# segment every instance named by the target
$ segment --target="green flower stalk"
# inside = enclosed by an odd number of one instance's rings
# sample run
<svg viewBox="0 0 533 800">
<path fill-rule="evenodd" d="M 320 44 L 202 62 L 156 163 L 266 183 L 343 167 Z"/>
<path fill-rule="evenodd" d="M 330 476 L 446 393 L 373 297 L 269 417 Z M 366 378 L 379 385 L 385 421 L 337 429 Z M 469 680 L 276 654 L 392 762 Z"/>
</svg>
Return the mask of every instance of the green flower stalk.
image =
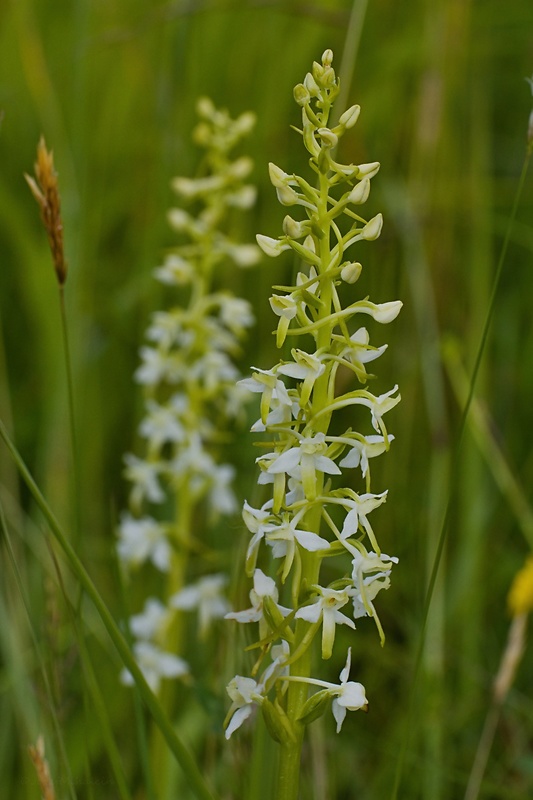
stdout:
<svg viewBox="0 0 533 800">
<path fill-rule="evenodd" d="M 245 182 L 254 164 L 248 157 L 230 158 L 231 151 L 253 128 L 255 116 L 247 112 L 234 121 L 226 111 L 217 110 L 207 98 L 198 102 L 199 121 L 193 138 L 205 153 L 198 178 L 177 177 L 171 185 L 191 211 L 179 207 L 169 211 L 169 222 L 183 242 L 169 253 L 154 275 L 177 297 L 171 308 L 153 313 L 135 378 L 145 391 L 144 414 L 138 431 L 147 444 L 143 455 L 126 454 L 126 476 L 131 485 L 129 511 L 122 516 L 119 531 L 118 551 L 121 562 L 129 571 L 149 562 L 167 577 L 162 598 L 147 598 L 144 610 L 130 619 L 136 658 L 154 692 L 159 690 L 161 679 L 179 677 L 189 670 L 181 655 L 180 617 L 186 609 L 199 611 L 199 633 L 205 637 L 212 620 L 223 617 L 230 607 L 224 596 L 226 577 L 220 574 L 206 575 L 191 586 L 186 586 L 190 551 L 199 548 L 193 537 L 193 529 L 239 510 L 232 488 L 235 467 L 219 460 L 229 436 L 224 433 L 241 411 L 248 393 L 236 384 L 240 376 L 234 363 L 244 336 L 254 320 L 249 303 L 226 290 L 214 290 L 214 276 L 220 285 L 220 272 L 230 266 L 249 267 L 258 262 L 260 250 L 255 244 L 236 243 L 225 232 L 232 213 L 252 207 L 256 188 Z M 130 684 L 131 676 L 124 671 L 123 680 Z"/>
<path fill-rule="evenodd" d="M 370 460 L 388 450 L 393 437 L 388 431 L 383 418 L 400 400 L 397 386 L 378 396 L 368 391 L 366 365 L 380 357 L 388 345 L 372 346 L 367 328 L 356 326 L 361 313 L 384 325 L 394 320 L 402 307 L 401 301 L 374 303 L 367 298 L 355 299 L 344 307 L 338 289 L 356 285 L 363 267 L 352 255 L 354 244 L 378 239 L 382 226 L 381 213 L 368 220 L 356 212 L 369 196 L 371 178 L 378 172 L 379 162 L 348 166 L 336 161 L 336 147 L 341 137 L 356 124 L 360 109 L 355 104 L 341 115 L 338 125 L 327 127 L 332 107 L 340 87 L 332 65 L 332 52 L 328 49 L 296 88 L 293 96 L 303 112 L 301 133 L 312 173 L 309 180 L 270 164 L 270 178 L 282 206 L 300 207 L 304 218 L 284 217 L 282 237 L 256 236 L 261 249 L 272 258 L 292 249 L 305 265 L 292 286 L 277 286 L 269 302 L 278 319 L 276 335 L 277 347 L 292 340 L 291 360 L 281 360 L 269 370 L 252 367 L 252 375 L 240 384 L 260 396 L 260 417 L 251 430 L 266 433 L 266 452 L 257 459 L 260 470 L 259 483 L 271 486 L 271 498 L 258 510 L 245 502 L 242 516 L 251 535 L 245 565 L 253 581 L 251 609 L 226 615 L 241 623 L 259 623 L 259 658 L 251 678 L 235 675 L 227 689 L 233 702 L 226 721 L 227 739 L 252 713 L 254 706 L 260 706 L 271 735 L 282 745 L 277 798 L 295 800 L 298 792 L 299 759 L 305 727 L 331 706 L 339 732 L 347 711 L 368 708 L 364 686 L 350 680 L 351 648 L 338 685 L 311 676 L 316 649 L 325 660 L 331 657 L 339 624 L 355 630 L 355 619 L 373 617 L 383 644 L 384 635 L 375 604 L 378 593 L 390 586 L 390 572 L 397 559 L 382 552 L 368 516 L 386 501 L 387 492 L 371 492 Z M 353 429 L 339 432 L 336 411 L 365 408 L 363 433 Z M 277 583 L 256 566 L 267 551 L 278 565 Z M 339 368 L 351 374 L 357 387 L 337 394 Z M 339 563 L 338 577 L 327 585 L 322 585 L 324 561 Z M 290 608 L 277 603 L 280 596 L 290 597 Z M 362 486 L 353 489 L 359 470 Z M 343 479 L 343 470 L 349 470 L 350 480 Z M 321 689 L 310 695 L 310 685 Z"/>
</svg>

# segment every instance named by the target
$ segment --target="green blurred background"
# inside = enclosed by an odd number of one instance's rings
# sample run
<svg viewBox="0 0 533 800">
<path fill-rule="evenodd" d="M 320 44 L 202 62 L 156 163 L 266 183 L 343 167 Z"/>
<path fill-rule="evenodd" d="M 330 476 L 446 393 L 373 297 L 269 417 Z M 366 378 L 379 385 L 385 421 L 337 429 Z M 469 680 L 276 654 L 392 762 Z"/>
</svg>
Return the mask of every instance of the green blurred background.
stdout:
<svg viewBox="0 0 533 800">
<path fill-rule="evenodd" d="M 405 310 L 391 327 L 373 334 L 390 347 L 379 363 L 377 394 L 399 383 L 403 400 L 387 421 L 396 438 L 390 454 L 373 468 L 373 491 L 389 488 L 388 502 L 374 522 L 385 551 L 401 557 L 380 613 L 388 639 L 382 652 L 370 621 L 358 624 L 356 665 L 371 701 L 370 715 L 350 717 L 336 739 L 331 719 L 315 725 L 304 763 L 304 797 L 319 800 L 381 800 L 391 795 L 400 744 L 411 730 L 400 797 L 451 800 L 463 796 L 509 626 L 505 596 L 533 541 L 531 517 L 533 394 L 533 184 L 529 174 L 517 212 L 476 392 L 486 427 L 468 427 L 458 461 L 453 459 L 461 408 L 450 378 L 471 372 L 488 308 L 491 287 L 524 161 L 531 92 L 524 78 L 533 74 L 533 5 L 530 0 L 464 0 L 276 1 L 5 0 L 0 7 L 0 264 L 0 414 L 59 518 L 69 523 L 70 444 L 57 287 L 38 211 L 22 176 L 33 169 L 37 140 L 44 133 L 59 174 L 69 274 L 66 290 L 82 488 L 80 553 L 116 616 L 121 607 L 112 555 L 115 520 L 126 499 L 121 456 L 134 445 L 141 400 L 132 379 L 148 315 L 166 300 L 151 274 L 173 239 L 164 217 L 173 200 L 169 184 L 172 175 L 193 175 L 199 157 L 190 141 L 196 97 L 206 95 L 235 115 L 250 108 L 258 115 L 257 127 L 246 148 L 255 160 L 259 202 L 243 223 L 242 238 L 250 241 L 257 231 L 277 237 L 284 214 L 268 181 L 267 162 L 307 176 L 302 141 L 288 126 L 300 122 L 291 89 L 330 46 L 346 90 L 346 104 L 359 103 L 363 109 L 356 129 L 343 140 L 345 162 L 382 162 L 365 214 L 385 214 L 382 238 L 357 254 L 367 269 L 357 288 L 376 302 L 402 298 Z M 79 713 L 81 677 L 68 616 L 49 585 L 55 575 L 42 535 L 42 526 L 4 448 L 0 447 L 0 489 L 34 626 L 53 667 L 62 729 L 75 780 L 87 762 L 94 774 L 109 774 L 97 723 Z M 0 795 L 18 800 L 39 796 L 25 747 L 50 725 L 23 604 L 4 551 L 0 619 Z M 528 648 L 501 716 L 481 798 L 533 797 L 533 653 Z M 259 324 L 240 368 L 274 364 L 273 318 L 268 303 L 271 283 L 288 281 L 296 264 L 289 260 L 265 261 L 256 272 L 229 276 L 230 287 L 253 301 Z M 88 611 L 93 652 L 134 796 L 141 798 L 130 694 L 116 685 L 119 661 Z M 427 584 L 448 497 L 452 498 L 447 539 L 429 616 L 426 645 L 410 713 L 409 702 Z M 247 761 L 247 743 L 232 740 L 221 752 L 217 778 L 223 798 L 252 798 L 252 789 L 234 772 Z M 249 436 L 241 432 L 237 446 L 242 495 L 252 491 L 249 464 L 255 455 Z M 77 797 L 115 798 L 112 786 L 87 787 L 80 778 Z M 242 554 L 241 532 L 234 523 L 228 538 Z M 335 679 L 344 662 L 342 647 L 330 675 Z M 52 765 L 56 760 L 53 738 L 47 744 Z"/>
</svg>

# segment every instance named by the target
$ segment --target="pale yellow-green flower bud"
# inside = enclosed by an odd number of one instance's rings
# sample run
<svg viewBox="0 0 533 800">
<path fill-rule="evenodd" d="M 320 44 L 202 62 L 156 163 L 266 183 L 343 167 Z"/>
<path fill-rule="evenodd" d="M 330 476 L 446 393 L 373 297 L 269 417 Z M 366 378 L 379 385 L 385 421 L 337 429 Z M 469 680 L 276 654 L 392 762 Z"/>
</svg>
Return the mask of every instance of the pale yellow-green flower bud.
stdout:
<svg viewBox="0 0 533 800">
<path fill-rule="evenodd" d="M 354 263 L 349 263 L 344 266 L 341 272 L 341 278 L 344 282 L 348 284 L 352 284 L 356 283 L 360 276 L 362 270 L 362 266 L 360 262 L 352 262 Z"/>
<path fill-rule="evenodd" d="M 297 302 L 289 295 L 284 296 L 282 295 L 272 295 L 269 300 L 272 310 L 277 316 L 284 317 L 290 320 L 296 316 L 297 310 Z"/>
<path fill-rule="evenodd" d="M 361 204 L 365 203 L 368 198 L 370 191 L 370 181 L 368 178 L 364 178 L 353 188 L 348 197 L 348 201 L 353 204 Z"/>
<path fill-rule="evenodd" d="M 294 87 L 293 94 L 294 98 L 297 104 L 302 107 L 306 105 L 310 102 L 310 95 L 308 90 L 304 84 L 298 84 Z"/>
<path fill-rule="evenodd" d="M 309 225 L 305 222 L 297 221 L 288 215 L 286 215 L 283 221 L 283 230 L 286 235 L 294 239 L 299 239 L 308 234 L 309 230 Z"/>
<path fill-rule="evenodd" d="M 317 133 L 320 137 L 324 146 L 328 148 L 334 148 L 338 143 L 338 136 L 329 129 L 324 127 L 318 129 Z"/>
<path fill-rule="evenodd" d="M 403 305 L 402 301 L 392 301 L 380 304 L 376 304 L 376 308 L 372 316 L 378 322 L 385 324 L 392 322 L 398 315 Z"/>
<path fill-rule="evenodd" d="M 309 236 L 307 236 L 303 243 L 304 247 L 308 250 L 310 251 L 314 254 L 316 254 L 316 250 L 315 243 L 313 238 L 310 234 Z"/>
<path fill-rule="evenodd" d="M 330 67 L 332 63 L 333 59 L 333 54 L 332 50 L 328 48 L 324 52 L 321 59 L 322 63 L 325 67 Z"/>
<path fill-rule="evenodd" d="M 322 65 L 315 61 L 312 66 L 312 75 L 315 80 L 319 86 L 323 85 L 323 78 L 325 69 Z"/>
<path fill-rule="evenodd" d="M 274 164 L 270 162 L 269 167 L 269 175 L 271 182 L 276 189 L 277 196 L 280 203 L 287 206 L 298 204 L 299 197 L 295 190 L 289 185 L 290 176 Z"/>
<path fill-rule="evenodd" d="M 270 180 L 274 187 L 283 187 L 287 185 L 289 179 L 289 175 L 276 165 L 274 163 L 270 162 L 268 166 Z"/>
<path fill-rule="evenodd" d="M 307 90 L 311 96 L 315 97 L 319 95 L 320 89 L 313 76 L 311 73 L 307 73 L 304 79 L 304 86 Z"/>
<path fill-rule="evenodd" d="M 210 119 L 212 117 L 216 110 L 214 105 L 210 98 L 206 97 L 202 97 L 197 100 L 196 108 L 198 115 L 206 119 Z"/>
<path fill-rule="evenodd" d="M 320 153 L 320 148 L 318 145 L 314 136 L 314 126 L 311 124 L 304 125 L 303 136 L 304 145 L 310 154 L 315 157 L 318 157 Z"/>
<path fill-rule="evenodd" d="M 237 244 L 227 246 L 226 251 L 228 254 L 239 267 L 249 267 L 257 264 L 260 258 L 260 251 L 254 244 Z"/>
<path fill-rule="evenodd" d="M 253 168 L 253 163 L 252 159 L 246 156 L 244 156 L 239 158 L 229 166 L 229 172 L 233 178 L 240 180 L 245 178 L 249 175 Z"/>
<path fill-rule="evenodd" d="M 360 179 L 365 178 L 371 178 L 376 175 L 379 170 L 380 166 L 380 162 L 372 162 L 370 163 L 358 165 L 357 170 L 357 176 Z"/>
<path fill-rule="evenodd" d="M 256 239 L 258 244 L 265 254 L 271 257 L 277 257 L 285 250 L 290 249 L 290 245 L 286 244 L 279 240 L 265 235 L 257 234 Z"/>
<path fill-rule="evenodd" d="M 342 114 L 338 123 L 346 129 L 352 128 L 356 123 L 358 119 L 360 112 L 360 105 L 353 105 Z"/>
<path fill-rule="evenodd" d="M 379 213 L 368 222 L 365 226 L 361 232 L 361 236 L 364 240 L 368 241 L 372 241 L 378 238 L 381 232 L 382 227 L 383 223 L 383 217 L 381 213 Z"/>
<path fill-rule="evenodd" d="M 190 225 L 191 219 L 189 215 L 183 210 L 178 208 L 173 208 L 168 211 L 167 216 L 168 221 L 172 228 L 178 231 L 184 230 Z"/>
<path fill-rule="evenodd" d="M 363 300 L 353 304 L 352 308 L 360 313 L 364 313 L 369 315 L 376 321 L 380 323 L 385 324 L 392 322 L 398 315 L 403 305 L 401 301 L 392 301 L 380 304 L 376 304 L 367 300 Z"/>
<path fill-rule="evenodd" d="M 257 193 L 256 187 L 249 185 L 242 186 L 236 191 L 229 194 L 224 198 L 226 205 L 242 209 L 246 209 L 251 208 L 254 204 L 256 199 Z"/>
<path fill-rule="evenodd" d="M 239 136 L 244 136 L 251 132 L 256 123 L 256 115 L 252 112 L 244 112 L 235 122 L 234 129 Z"/>
<path fill-rule="evenodd" d="M 291 187 L 287 185 L 283 185 L 276 188 L 276 192 L 278 200 L 282 205 L 287 206 L 291 206 L 297 204 L 299 201 L 299 197 L 296 191 Z"/>
<path fill-rule="evenodd" d="M 302 724 L 307 725 L 322 716 L 331 701 L 331 693 L 328 689 L 324 689 L 314 693 L 305 703 L 298 717 L 298 719 Z"/>
<path fill-rule="evenodd" d="M 201 122 L 195 128 L 193 132 L 192 138 L 195 144 L 201 147 L 208 147 L 210 143 L 211 139 L 211 131 L 208 124 Z"/>
</svg>

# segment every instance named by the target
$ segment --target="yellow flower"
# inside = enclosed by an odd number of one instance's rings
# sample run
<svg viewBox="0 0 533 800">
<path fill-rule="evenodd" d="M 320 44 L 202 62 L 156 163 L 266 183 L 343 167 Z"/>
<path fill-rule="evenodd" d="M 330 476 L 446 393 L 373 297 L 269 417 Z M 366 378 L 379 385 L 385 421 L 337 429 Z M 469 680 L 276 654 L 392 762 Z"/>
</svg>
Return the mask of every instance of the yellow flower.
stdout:
<svg viewBox="0 0 533 800">
<path fill-rule="evenodd" d="M 510 610 L 513 616 L 527 613 L 533 609 L 533 556 L 530 555 L 525 564 L 518 572 L 515 577 L 508 596 L 508 602 Z"/>
</svg>

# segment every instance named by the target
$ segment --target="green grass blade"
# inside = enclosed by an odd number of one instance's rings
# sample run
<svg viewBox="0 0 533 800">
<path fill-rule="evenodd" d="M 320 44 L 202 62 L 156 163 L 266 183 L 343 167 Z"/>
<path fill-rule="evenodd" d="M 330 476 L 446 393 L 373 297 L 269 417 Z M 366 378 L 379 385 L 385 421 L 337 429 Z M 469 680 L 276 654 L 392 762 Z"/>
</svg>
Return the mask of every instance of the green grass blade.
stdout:
<svg viewBox="0 0 533 800">
<path fill-rule="evenodd" d="M 155 695 L 151 690 L 138 666 L 124 637 L 88 573 L 65 535 L 14 444 L 11 440 L 2 421 L 0 421 L 0 435 L 4 441 L 23 479 L 46 520 L 51 532 L 66 556 L 71 568 L 84 590 L 92 601 L 123 663 L 134 679 L 144 702 L 172 752 L 182 768 L 191 787 L 199 800 L 214 800 L 214 797 L 191 753 L 175 732 L 171 723 L 161 707 Z"/>
</svg>

